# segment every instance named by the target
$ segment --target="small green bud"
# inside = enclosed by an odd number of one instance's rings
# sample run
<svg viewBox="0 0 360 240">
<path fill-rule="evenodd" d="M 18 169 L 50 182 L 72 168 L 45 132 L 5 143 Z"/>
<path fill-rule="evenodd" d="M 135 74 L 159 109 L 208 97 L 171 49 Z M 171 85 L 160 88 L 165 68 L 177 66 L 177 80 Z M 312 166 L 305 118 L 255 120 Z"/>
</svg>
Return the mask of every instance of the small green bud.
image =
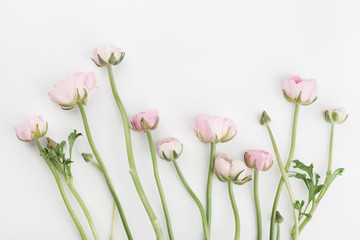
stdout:
<svg viewBox="0 0 360 240">
<path fill-rule="evenodd" d="M 276 216 L 275 221 L 278 223 L 282 223 L 284 220 L 279 211 L 276 211 Z"/>
<path fill-rule="evenodd" d="M 260 124 L 263 125 L 268 125 L 271 121 L 271 119 L 266 112 L 267 111 L 263 111 L 260 121 Z"/>
<path fill-rule="evenodd" d="M 48 149 L 52 149 L 56 147 L 58 143 L 52 140 L 52 139 L 48 137 L 46 138 L 48 142 L 47 147 Z"/>
<path fill-rule="evenodd" d="M 81 154 L 85 161 L 87 162 L 91 162 L 93 159 L 93 154 L 89 153 L 83 153 Z"/>
</svg>

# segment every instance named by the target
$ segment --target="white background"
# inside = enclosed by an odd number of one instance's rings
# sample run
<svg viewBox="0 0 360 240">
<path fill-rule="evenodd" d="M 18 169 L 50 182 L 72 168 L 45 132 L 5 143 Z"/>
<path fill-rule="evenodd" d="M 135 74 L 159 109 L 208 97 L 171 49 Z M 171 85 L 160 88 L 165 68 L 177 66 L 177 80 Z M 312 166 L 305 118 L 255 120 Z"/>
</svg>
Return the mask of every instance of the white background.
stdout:
<svg viewBox="0 0 360 240">
<path fill-rule="evenodd" d="M 323 118 L 324 109 L 344 106 L 350 115 L 346 123 L 335 128 L 333 167 L 345 167 L 344 175 L 335 181 L 321 203 L 312 220 L 302 233 L 301 239 L 356 239 L 359 235 L 360 193 L 358 172 L 360 167 L 358 152 L 360 128 L 358 66 L 360 50 L 359 43 L 360 2 L 356 1 L 308 0 L 286 1 L 200 1 L 133 0 L 129 1 L 65 1 L 16 0 L 0 2 L 1 45 L 0 70 L 1 133 L 0 196 L 0 239 L 10 240 L 15 239 L 79 239 L 78 233 L 63 203 L 52 175 L 33 144 L 18 141 L 12 128 L 28 118 L 40 114 L 49 122 L 48 136 L 58 141 L 65 139 L 74 128 L 84 133 L 79 110 L 63 111 L 49 100 L 47 93 L 58 82 L 77 72 L 94 72 L 101 85 L 99 92 L 90 98 L 86 107 L 95 142 L 104 160 L 122 203 L 134 238 L 142 240 L 154 239 L 153 230 L 136 192 L 129 174 L 121 119 L 112 97 L 105 69 L 96 67 L 90 59 L 94 48 L 109 44 L 121 47 L 127 53 L 124 61 L 114 69 L 118 89 L 130 117 L 140 111 L 156 108 L 160 113 L 160 124 L 153 134 L 156 144 L 165 137 L 175 136 L 184 143 L 184 151 L 179 162 L 185 176 L 201 200 L 205 202 L 205 189 L 210 145 L 199 142 L 193 133 L 196 114 L 204 113 L 232 118 L 238 124 L 238 135 L 230 142 L 218 145 L 218 151 L 224 152 L 233 158 L 241 158 L 248 149 L 263 149 L 273 152 L 266 129 L 258 123 L 262 110 L 266 109 L 272 119 L 271 125 L 283 158 L 287 159 L 294 106 L 283 99 L 281 90 L 283 82 L 289 73 L 317 79 L 319 87 L 319 98 L 313 105 L 300 108 L 297 145 L 294 158 L 313 164 L 322 177 L 326 172 L 330 126 Z M 80 153 L 90 151 L 86 138 L 82 136 L 75 146 L 73 164 L 74 183 L 85 200 L 102 239 L 108 239 L 110 232 L 112 200 L 103 178 L 96 169 L 82 160 Z M 160 172 L 177 240 L 193 240 L 202 238 L 201 222 L 197 207 L 182 185 L 172 165 L 159 159 Z M 153 175 L 148 145 L 144 134 L 132 133 L 136 164 L 146 193 L 166 232 L 165 222 Z M 215 178 L 214 183 L 212 240 L 233 240 L 234 222 L 226 186 Z M 242 186 L 236 186 L 235 193 L 241 217 L 241 238 L 247 240 L 256 239 L 256 224 L 251 182 Z M 278 165 L 274 164 L 271 170 L 260 174 L 260 190 L 264 238 L 268 238 L 270 212 L 279 177 Z M 286 221 L 282 224 L 282 239 L 288 239 L 293 220 L 288 195 L 284 189 L 279 208 Z M 307 193 L 302 182 L 291 180 L 297 199 L 305 199 Z M 91 232 L 78 204 L 70 198 L 90 240 Z M 116 239 L 125 239 L 125 234 L 119 220 Z"/>
</svg>

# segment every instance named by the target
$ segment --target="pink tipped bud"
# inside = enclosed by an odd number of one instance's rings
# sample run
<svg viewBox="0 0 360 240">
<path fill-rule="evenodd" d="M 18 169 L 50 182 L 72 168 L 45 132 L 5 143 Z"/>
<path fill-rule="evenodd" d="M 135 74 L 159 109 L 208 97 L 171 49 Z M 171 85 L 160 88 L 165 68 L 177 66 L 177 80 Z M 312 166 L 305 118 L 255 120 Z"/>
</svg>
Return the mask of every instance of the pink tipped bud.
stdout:
<svg viewBox="0 0 360 240">
<path fill-rule="evenodd" d="M 312 79 L 302 79 L 301 77 L 294 75 L 290 75 L 285 81 L 283 89 L 283 93 L 285 98 L 290 102 L 296 102 L 303 105 L 308 105 L 314 102 L 317 98 L 317 84 L 316 80 Z"/>
<path fill-rule="evenodd" d="M 248 167 L 257 170 L 265 171 L 271 168 L 271 167 L 273 163 L 272 155 L 268 152 L 261 150 L 249 150 L 249 151 L 245 153 L 245 162 Z"/>
<path fill-rule="evenodd" d="M 176 160 L 181 154 L 183 149 L 183 145 L 178 139 L 174 138 L 167 138 L 160 143 L 158 147 L 158 153 L 160 157 L 161 158 L 170 161 Z"/>
<path fill-rule="evenodd" d="M 215 143 L 222 142 L 226 142 L 234 138 L 237 132 L 236 125 L 234 121 L 228 118 L 207 115 L 205 114 L 201 114 L 196 117 L 196 121 L 194 131 L 198 138 L 203 142 L 210 142 Z"/>
<path fill-rule="evenodd" d="M 325 115 L 325 120 L 330 123 L 335 124 L 335 123 L 340 124 L 344 123 L 348 117 L 348 115 L 345 110 L 344 108 L 340 108 L 336 109 L 332 109 L 326 110 Z"/>
<path fill-rule="evenodd" d="M 226 154 L 220 153 L 216 155 L 214 167 L 216 175 L 220 181 L 225 182 L 233 181 L 235 184 L 239 184 L 240 185 L 245 183 L 251 180 L 251 176 L 247 174 L 247 169 L 246 165 L 242 160 L 238 159 L 230 160 L 227 156 Z"/>
<path fill-rule="evenodd" d="M 151 130 L 155 129 L 157 127 L 159 119 L 159 114 L 157 110 L 148 110 L 150 111 L 143 112 L 137 113 L 139 114 L 134 115 L 131 121 L 132 126 L 135 131 L 139 131 L 139 132 Z"/>
<path fill-rule="evenodd" d="M 122 52 L 121 49 L 114 46 L 105 46 L 94 50 L 92 61 L 99 67 L 107 66 L 108 64 L 115 65 L 119 64 L 123 59 L 125 55 L 125 52 Z"/>
<path fill-rule="evenodd" d="M 14 129 L 17 136 L 21 141 L 29 142 L 34 140 L 35 139 L 42 137 L 46 134 L 47 130 L 47 122 L 41 117 L 43 116 L 36 116 L 38 117 L 31 118 L 27 120 L 24 124 L 17 126 Z"/>
</svg>

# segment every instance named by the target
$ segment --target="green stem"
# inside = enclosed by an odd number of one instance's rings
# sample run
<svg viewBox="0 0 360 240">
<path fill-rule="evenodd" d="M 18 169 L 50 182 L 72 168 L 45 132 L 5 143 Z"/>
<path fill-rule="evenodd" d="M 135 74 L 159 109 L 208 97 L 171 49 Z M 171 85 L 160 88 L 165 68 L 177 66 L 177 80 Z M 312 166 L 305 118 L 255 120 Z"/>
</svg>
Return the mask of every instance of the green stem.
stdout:
<svg viewBox="0 0 360 240">
<path fill-rule="evenodd" d="M 157 186 L 161 201 L 166 221 L 169 238 L 170 240 L 174 239 L 172 227 L 169 213 L 164 192 L 162 186 L 159 174 L 158 166 L 157 162 L 157 158 L 155 149 L 151 133 L 151 131 L 149 130 L 145 132 L 147 136 L 150 149 L 153 166 L 153 170 Z"/>
<path fill-rule="evenodd" d="M 299 235 L 299 219 L 298 212 L 295 208 L 294 203 L 295 205 L 295 198 L 288 178 L 287 173 L 284 167 L 274 138 L 270 128 L 268 125 L 266 125 L 268 132 L 270 136 L 271 140 L 279 167 L 281 172 L 282 178 L 284 182 L 286 187 L 291 201 L 293 213 L 294 215 L 294 226 L 295 224 L 294 240 L 297 240 Z"/>
<path fill-rule="evenodd" d="M 324 182 L 324 186 L 320 192 L 317 198 L 313 203 L 309 213 L 312 217 L 315 212 L 317 208 L 319 203 L 326 192 L 328 188 L 328 174 L 327 174 Z M 328 164 L 327 173 L 331 173 L 332 165 L 333 146 L 334 130 L 334 124 L 332 124 L 331 127 L 330 143 L 329 150 L 329 155 Z M 299 232 L 301 232 L 311 219 L 311 218 L 306 217 L 300 225 L 299 230 Z"/>
<path fill-rule="evenodd" d="M 228 186 L 229 195 L 231 202 L 232 208 L 234 213 L 235 223 L 235 233 L 234 240 L 239 240 L 240 238 L 240 220 L 238 210 L 234 196 L 233 189 L 233 182 L 231 181 L 229 181 Z"/>
<path fill-rule="evenodd" d="M 73 194 L 75 198 L 78 202 L 84 213 L 92 231 L 95 240 L 99 240 L 100 238 L 97 232 L 95 225 L 89 212 L 84 202 L 79 194 L 73 185 L 73 184 L 71 180 L 66 182 L 69 188 Z"/>
<path fill-rule="evenodd" d="M 57 172 L 57 171 L 51 162 L 43 153 L 43 149 L 38 139 L 35 139 L 35 142 L 43 158 L 50 169 L 54 177 L 62 197 L 67 209 L 77 228 L 83 240 L 86 240 L 87 238 L 83 229 L 74 211 L 71 206 L 64 189 L 60 178 Z"/>
<path fill-rule="evenodd" d="M 280 223 L 276 223 L 277 227 L 277 235 L 276 240 L 280 240 L 280 232 L 281 234 L 280 229 Z"/>
<path fill-rule="evenodd" d="M 288 171 L 289 168 L 293 159 L 295 149 L 296 139 L 297 127 L 298 115 L 300 107 L 300 104 L 296 103 L 295 105 L 295 109 L 292 128 L 292 134 L 290 150 L 289 154 L 288 159 L 285 166 L 285 171 Z M 273 240 L 275 237 L 275 225 L 276 213 L 281 193 L 284 182 L 283 178 L 281 178 L 279 182 L 274 201 L 272 211 L 270 226 L 270 240 Z"/>
<path fill-rule="evenodd" d="M 210 240 L 210 236 L 205 212 L 204 208 L 202 204 L 185 179 L 178 165 L 176 160 L 173 161 L 173 162 L 177 172 L 183 184 L 189 193 L 196 203 L 199 209 L 201 215 L 203 228 L 204 233 L 205 237 L 205 240 Z"/>
<path fill-rule="evenodd" d="M 259 199 L 258 188 L 258 180 L 259 172 L 258 170 L 254 170 L 254 195 L 256 210 L 257 224 L 258 230 L 258 234 L 257 239 L 260 240 L 262 239 L 262 224 L 261 211 Z"/>
<path fill-rule="evenodd" d="M 137 191 L 142 202 L 150 219 L 156 235 L 156 239 L 160 240 L 164 239 L 164 238 L 160 222 L 156 216 L 147 198 L 140 181 L 135 164 L 132 146 L 130 130 L 129 123 L 125 109 L 122 103 L 117 90 L 115 83 L 111 65 L 107 65 L 108 74 L 113 95 L 121 115 L 123 122 L 127 153 L 131 176 Z"/>
<path fill-rule="evenodd" d="M 216 145 L 215 143 L 211 143 L 210 157 L 210 161 L 209 166 L 207 183 L 206 198 L 206 213 L 209 232 L 210 234 L 211 228 L 211 223 L 212 203 L 212 189 L 214 170 L 214 166 L 216 150 Z"/>
<path fill-rule="evenodd" d="M 117 195 L 115 191 L 110 178 L 104 164 L 94 143 L 90 130 L 87 118 L 83 105 L 80 101 L 78 104 L 81 114 L 82 117 L 85 130 L 89 144 L 96 159 L 105 178 L 108 187 L 112 195 L 115 202 L 121 218 L 122 220 L 123 225 L 127 235 L 128 239 L 131 240 L 133 239 L 123 210 Z"/>
<path fill-rule="evenodd" d="M 110 240 L 114 240 L 115 239 L 116 227 L 117 211 L 117 209 L 115 201 L 113 203 L 112 219 L 111 229 Z"/>
</svg>

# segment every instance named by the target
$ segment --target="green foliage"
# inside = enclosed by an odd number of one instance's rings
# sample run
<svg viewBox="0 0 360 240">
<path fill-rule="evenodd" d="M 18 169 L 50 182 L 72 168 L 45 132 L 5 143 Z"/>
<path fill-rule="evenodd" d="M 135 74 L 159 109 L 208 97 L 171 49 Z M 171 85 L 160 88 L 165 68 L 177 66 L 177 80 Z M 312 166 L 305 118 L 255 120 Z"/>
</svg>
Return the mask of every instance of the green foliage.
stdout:
<svg viewBox="0 0 360 240">
<path fill-rule="evenodd" d="M 63 174 L 66 179 L 70 179 L 72 178 L 71 167 L 71 163 L 73 163 L 72 159 L 71 161 L 72 156 L 72 152 L 73 146 L 77 138 L 82 135 L 81 133 L 77 133 L 76 129 L 74 131 L 70 133 L 68 137 L 69 149 L 69 158 L 67 158 L 64 152 L 64 148 L 66 144 L 65 140 L 60 142 L 61 143 L 56 143 L 49 138 L 48 139 L 49 144 L 48 144 L 47 148 L 44 148 L 43 152 L 57 169 L 57 170 Z"/>
<path fill-rule="evenodd" d="M 333 172 L 329 171 L 328 173 L 327 171 L 327 177 L 326 188 L 330 188 L 329 187 L 334 180 L 335 180 L 337 176 L 341 176 L 344 170 L 344 168 L 339 168 L 337 169 Z"/>
</svg>

